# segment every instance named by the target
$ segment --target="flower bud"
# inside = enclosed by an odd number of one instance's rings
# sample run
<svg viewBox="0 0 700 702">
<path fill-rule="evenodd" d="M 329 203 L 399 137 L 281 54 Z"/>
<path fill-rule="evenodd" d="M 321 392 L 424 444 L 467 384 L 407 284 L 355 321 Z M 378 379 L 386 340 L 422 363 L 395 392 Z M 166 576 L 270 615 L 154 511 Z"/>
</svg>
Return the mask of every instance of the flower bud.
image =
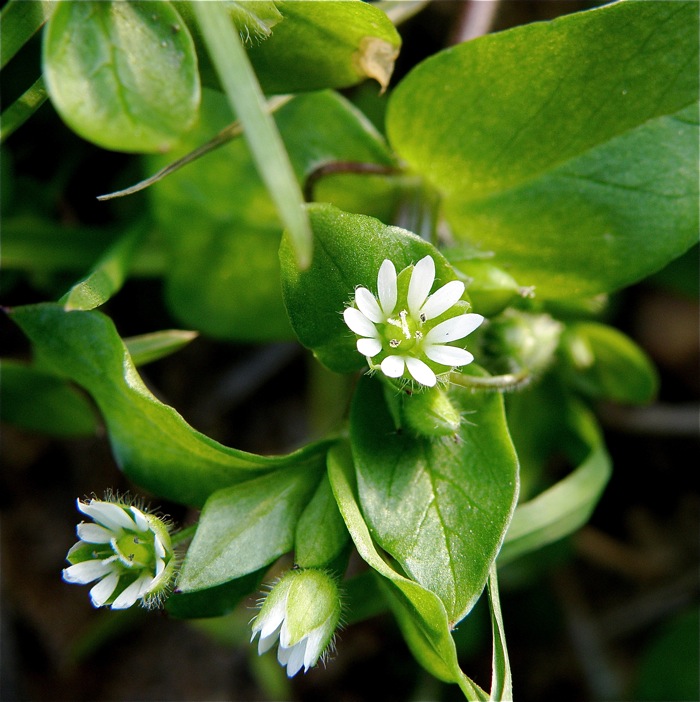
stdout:
<svg viewBox="0 0 700 702">
<path fill-rule="evenodd" d="M 259 633 L 258 653 L 262 654 L 271 649 L 279 639 L 278 660 L 282 666 L 287 666 L 287 677 L 292 677 L 303 667 L 306 673 L 330 647 L 340 618 L 341 604 L 338 588 L 333 578 L 324 571 L 314 569 L 290 570 L 274 585 L 262 604 L 259 614 L 252 621 L 252 641 Z"/>
<path fill-rule="evenodd" d="M 81 522 L 77 527 L 78 542 L 68 551 L 67 560 L 71 565 L 63 570 L 63 578 L 67 583 L 86 584 L 98 581 L 89 592 L 94 607 L 109 606 L 113 609 L 127 609 L 140 600 L 143 606 L 157 606 L 168 592 L 174 577 L 176 562 L 167 525 L 159 518 L 130 505 L 117 501 L 92 499 L 85 502 L 77 501 L 78 510 L 92 519 L 93 523 Z"/>
<path fill-rule="evenodd" d="M 520 293 L 521 289 L 513 277 L 507 272 L 488 261 L 480 259 L 473 259 L 453 263 L 456 269 L 468 276 L 467 290 L 475 310 L 487 317 L 492 317 L 503 311 Z"/>
<path fill-rule="evenodd" d="M 461 419 L 460 412 L 454 407 L 447 394 L 442 388 L 436 387 L 422 393 L 409 396 L 404 398 L 402 415 L 404 420 L 410 429 L 420 436 L 424 436 L 428 438 L 453 435 L 459 430 Z"/>
</svg>

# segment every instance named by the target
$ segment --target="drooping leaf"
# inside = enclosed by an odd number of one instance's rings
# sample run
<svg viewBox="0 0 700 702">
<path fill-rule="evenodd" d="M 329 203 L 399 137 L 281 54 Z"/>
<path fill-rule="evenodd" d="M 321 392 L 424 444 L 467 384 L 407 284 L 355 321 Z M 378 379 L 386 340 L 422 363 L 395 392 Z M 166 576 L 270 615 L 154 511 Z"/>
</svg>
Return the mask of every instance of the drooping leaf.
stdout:
<svg viewBox="0 0 700 702">
<path fill-rule="evenodd" d="M 4 358 L 0 365 L 0 418 L 4 422 L 27 430 L 55 436 L 66 437 L 94 435 L 97 428 L 95 412 L 88 400 L 65 380 L 24 364 Z"/>
<path fill-rule="evenodd" d="M 168 2 L 86 2 L 61 2 L 48 22 L 44 36 L 43 59 L 46 82 L 51 100 L 64 121 L 81 136 L 104 148 L 130 152 L 151 152 L 168 150 L 193 123 L 197 115 L 200 93 L 197 59 L 189 31 L 177 12 Z"/>
<path fill-rule="evenodd" d="M 461 671 L 445 607 L 437 596 L 416 582 L 394 571 L 380 555 L 373 541 L 358 504 L 355 474 L 349 448 L 339 444 L 329 452 L 328 461 L 329 478 L 340 510 L 360 556 L 381 576 L 383 588 L 409 646 L 419 663 L 440 680 L 458 683 L 469 699 L 485 700 L 489 697 Z"/>
<path fill-rule="evenodd" d="M 697 120 L 698 5 L 694 2 L 646 2 L 627 0 L 600 8 L 483 37 L 442 52 L 423 62 L 403 80 L 391 96 L 387 117 L 388 135 L 397 152 L 443 194 L 445 214 L 457 238 L 494 253 L 493 263 L 507 270 L 523 285 L 535 285 L 537 296 L 549 298 L 595 294 L 622 287 L 662 267 L 697 241 L 698 225 Z M 446 106 L 436 120 L 435 104 Z"/>
<path fill-rule="evenodd" d="M 69 378 L 86 389 L 96 402 L 105 420 L 115 458 L 128 477 L 142 487 L 160 497 L 200 507 L 214 491 L 284 467 L 304 465 L 309 472 L 324 461 L 327 443 L 312 444 L 287 456 L 265 457 L 225 447 L 190 427 L 174 409 L 158 401 L 142 382 L 124 345 L 110 319 L 98 312 L 65 311 L 61 305 L 48 303 L 16 308 L 9 314 L 32 341 L 38 360 L 49 370 Z"/>
<path fill-rule="evenodd" d="M 215 492 L 205 503 L 196 534 L 186 556 L 178 581 L 178 588 L 184 593 L 210 588 L 254 572 L 268 565 L 292 547 L 297 522 L 302 511 L 317 486 L 323 470 L 322 465 L 317 465 L 315 470 L 301 464 L 261 476 Z"/>
<path fill-rule="evenodd" d="M 483 591 L 491 565 L 498 553 L 514 509 L 518 491 L 518 462 L 507 430 L 501 395 L 491 393 L 474 394 L 456 386 L 449 394 L 451 401 L 464 418 L 457 435 L 440 440 L 416 437 L 404 428 L 398 432 L 385 401 L 381 383 L 364 377 L 358 386 L 351 410 L 351 443 L 357 471 L 360 503 L 372 535 L 380 546 L 398 561 L 407 574 L 441 598 L 452 624 L 459 622 L 471 609 Z"/>
<path fill-rule="evenodd" d="M 513 398 L 514 410 L 509 412 L 509 421 L 519 453 L 525 458 L 533 450 L 542 463 L 549 457 L 545 451 L 568 451 L 572 456 L 581 455 L 580 463 L 570 474 L 517 507 L 498 560 L 500 566 L 522 555 L 569 535 L 588 521 L 609 479 L 611 472 L 611 462 L 602 439 L 601 432 L 593 415 L 581 403 L 560 395 L 556 404 L 557 411 L 546 428 L 541 418 L 533 423 L 530 419 L 537 414 L 538 404 L 533 404 L 525 394 L 522 398 Z M 538 445 L 525 447 L 521 438 L 530 433 L 536 433 Z"/>
<path fill-rule="evenodd" d="M 292 326 L 302 344 L 312 349 L 318 360 L 335 372 L 349 372 L 361 368 L 367 362 L 356 350 L 356 337 L 345 325 L 342 314 L 356 287 L 362 285 L 376 292 L 378 271 L 384 259 L 392 259 L 398 272 L 429 254 L 435 260 L 437 278 L 442 284 L 454 279 L 454 274 L 444 258 L 432 245 L 406 230 L 385 225 L 372 217 L 349 214 L 329 205 L 309 205 L 309 212 L 315 239 L 315 257 L 308 271 L 299 272 L 293 264 L 292 252 L 286 237 L 280 249 L 283 295 Z"/>
<path fill-rule="evenodd" d="M 318 2 L 314 0 L 285 0 L 277 4 L 284 19 L 275 27 L 269 39 L 250 48 L 249 55 L 266 93 L 284 93 L 318 89 L 347 87 L 368 78 L 376 79 L 383 88 L 387 87 L 400 48 L 401 40 L 395 28 L 383 12 L 359 0 L 350 0 L 343 2 Z"/>
<path fill-rule="evenodd" d="M 280 268 L 278 252 L 282 228 L 272 203 L 256 172 L 244 142 L 236 140 L 164 179 L 150 190 L 156 218 L 167 237 L 170 264 L 166 281 L 166 293 L 171 310 L 187 325 L 217 337 L 250 340 L 284 339 L 292 337 L 279 286 Z M 386 145 L 369 123 L 341 97 L 333 93 L 325 92 L 297 97 L 278 111 L 275 116 L 297 176 L 301 180 L 320 164 L 336 161 L 364 161 L 390 165 L 392 161 Z M 174 156 L 191 151 L 227 125 L 232 117 L 222 95 L 205 90 L 200 124 L 183 141 Z M 149 169 L 157 169 L 169 163 L 170 157 L 149 157 Z"/>
</svg>

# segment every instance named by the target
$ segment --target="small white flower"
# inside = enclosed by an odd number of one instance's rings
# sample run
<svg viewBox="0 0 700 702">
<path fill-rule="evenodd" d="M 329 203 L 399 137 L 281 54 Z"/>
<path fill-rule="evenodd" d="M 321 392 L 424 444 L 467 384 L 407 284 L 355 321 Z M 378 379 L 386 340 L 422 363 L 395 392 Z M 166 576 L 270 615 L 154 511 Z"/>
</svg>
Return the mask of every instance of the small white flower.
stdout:
<svg viewBox="0 0 700 702">
<path fill-rule="evenodd" d="M 277 658 L 281 666 L 286 666 L 288 677 L 294 677 L 303 667 L 305 672 L 317 662 L 332 644 L 332 640 L 340 619 L 340 598 L 336 582 L 325 572 L 315 569 L 291 570 L 273 587 L 264 600 L 259 613 L 252 621 L 252 642 L 259 633 L 258 652 L 261 656 L 279 642 Z"/>
<path fill-rule="evenodd" d="M 97 581 L 90 591 L 90 598 L 95 607 L 109 606 L 113 609 L 126 609 L 140 600 L 147 606 L 156 604 L 169 587 L 174 575 L 175 561 L 167 526 L 162 520 L 133 506 L 111 501 L 91 499 L 85 502 L 77 501 L 78 510 L 92 519 L 94 523 L 81 522 L 77 527 L 78 542 L 68 551 L 67 560 L 72 564 L 63 570 L 63 578 L 67 583 L 88 584 Z"/>
<path fill-rule="evenodd" d="M 452 368 L 469 364 L 473 361 L 473 355 L 464 349 L 448 344 L 467 336 L 484 321 L 480 314 L 462 313 L 436 322 L 458 303 L 464 292 L 464 284 L 459 281 L 450 281 L 430 295 L 435 279 L 435 264 L 431 256 L 426 256 L 413 267 L 404 299 L 399 300 L 399 277 L 392 262 L 385 258 L 378 273 L 376 298 L 365 286 L 355 289 L 354 306 L 346 308 L 343 314 L 346 325 L 360 337 L 356 342 L 357 351 L 367 358 L 371 368 L 379 368 L 389 378 L 409 377 L 422 385 L 433 388 L 437 382 L 436 370 L 443 372 Z M 447 367 L 444 371 L 432 367 L 429 363 Z"/>
</svg>

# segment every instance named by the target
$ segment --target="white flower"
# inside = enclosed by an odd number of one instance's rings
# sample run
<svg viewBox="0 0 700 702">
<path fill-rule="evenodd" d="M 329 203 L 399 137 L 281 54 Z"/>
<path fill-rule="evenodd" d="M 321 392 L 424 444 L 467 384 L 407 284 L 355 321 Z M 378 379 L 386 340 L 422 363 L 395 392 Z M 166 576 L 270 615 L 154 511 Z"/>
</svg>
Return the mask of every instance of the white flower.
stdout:
<svg viewBox="0 0 700 702">
<path fill-rule="evenodd" d="M 378 273 L 376 298 L 365 286 L 355 289 L 354 306 L 345 309 L 343 314 L 346 325 L 360 337 L 356 344 L 358 351 L 367 358 L 371 368 L 379 368 L 389 378 L 409 377 L 421 384 L 430 388 L 437 384 L 436 370 L 430 363 L 448 367 L 442 373 L 451 368 L 466 365 L 473 361 L 473 355 L 465 349 L 449 345 L 450 342 L 462 339 L 476 329 L 484 320 L 480 314 L 462 313 L 436 321 L 456 305 L 463 295 L 465 287 L 461 281 L 450 281 L 430 295 L 435 279 L 435 264 L 431 256 L 426 256 L 412 268 L 406 294 L 399 300 L 399 277 L 392 262 L 385 258 Z"/>
<path fill-rule="evenodd" d="M 94 523 L 81 522 L 77 527 L 78 542 L 68 551 L 67 560 L 72 564 L 63 570 L 63 578 L 67 583 L 87 584 L 97 581 L 90 591 L 90 598 L 95 607 L 109 606 L 113 609 L 126 609 L 140 600 L 148 606 L 155 604 L 167 590 L 173 578 L 175 565 L 170 537 L 165 523 L 153 515 L 144 512 L 135 507 L 111 501 L 91 499 L 85 502 L 77 501 L 78 510 L 92 519 Z"/>
<path fill-rule="evenodd" d="M 252 641 L 259 633 L 258 651 L 260 655 L 268 651 L 279 641 L 277 659 L 282 666 L 286 666 L 288 677 L 294 677 L 303 667 L 305 672 L 318 661 L 331 644 L 340 616 L 340 599 L 336 581 L 323 571 L 311 569 L 289 571 L 271 590 L 266 597 L 259 613 L 252 622 Z"/>
</svg>

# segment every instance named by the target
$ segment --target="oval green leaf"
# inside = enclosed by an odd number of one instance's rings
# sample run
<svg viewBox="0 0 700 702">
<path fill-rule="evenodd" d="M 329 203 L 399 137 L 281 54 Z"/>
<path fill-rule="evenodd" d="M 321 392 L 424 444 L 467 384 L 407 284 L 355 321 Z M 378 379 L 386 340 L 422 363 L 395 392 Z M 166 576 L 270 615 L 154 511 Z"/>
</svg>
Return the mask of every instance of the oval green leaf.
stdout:
<svg viewBox="0 0 700 702">
<path fill-rule="evenodd" d="M 550 298 L 596 294 L 625 286 L 662 267 L 698 240 L 697 189 L 698 5 L 694 2 L 644 2 L 629 0 L 549 22 L 533 24 L 471 41 L 431 57 L 406 77 L 391 96 L 387 117 L 388 136 L 398 153 L 443 194 L 445 214 L 457 237 L 494 254 L 493 262 L 513 275 L 521 285 L 535 285 L 538 296 Z M 435 104 L 446 105 L 435 120 Z"/>
<path fill-rule="evenodd" d="M 167 150 L 194 122 L 199 107 L 200 89 L 196 52 L 189 31 L 177 12 L 168 2 L 85 2 L 61 2 L 48 22 L 44 35 L 43 58 L 46 82 L 51 100 L 64 121 L 82 137 L 104 148 L 130 152 L 154 152 Z"/>
<path fill-rule="evenodd" d="M 381 383 L 364 377 L 358 386 L 351 410 L 351 444 L 357 472 L 360 504 L 373 536 L 379 545 L 396 559 L 408 575 L 440 597 L 454 626 L 472 609 L 487 582 L 490 567 L 497 555 L 514 510 L 518 492 L 518 461 L 506 426 L 502 397 L 495 393 L 474 394 L 457 386 L 450 391 L 450 399 L 464 418 L 455 439 L 436 440 L 416 437 L 404 428 L 396 427 L 385 401 Z"/>
</svg>

